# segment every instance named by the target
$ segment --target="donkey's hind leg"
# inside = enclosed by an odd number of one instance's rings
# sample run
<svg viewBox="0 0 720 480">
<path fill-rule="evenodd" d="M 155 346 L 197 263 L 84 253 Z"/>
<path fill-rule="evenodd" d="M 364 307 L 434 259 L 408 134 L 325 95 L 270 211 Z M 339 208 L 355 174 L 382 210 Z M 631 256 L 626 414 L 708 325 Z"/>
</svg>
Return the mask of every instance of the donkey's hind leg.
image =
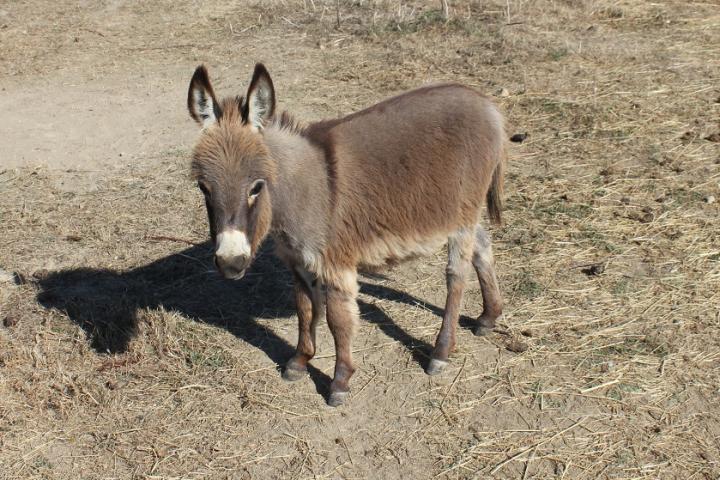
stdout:
<svg viewBox="0 0 720 480">
<path fill-rule="evenodd" d="M 474 233 L 472 229 L 462 228 L 448 238 L 448 262 L 446 271 L 447 291 L 446 305 L 441 328 L 426 371 L 430 375 L 440 374 L 447 364 L 449 355 L 454 349 L 456 342 L 456 333 L 459 316 L 459 310 L 466 283 L 473 247 L 473 241 Z"/>
<path fill-rule="evenodd" d="M 478 324 L 474 331 L 474 335 L 486 335 L 493 331 L 496 320 L 502 316 L 503 303 L 496 276 L 490 236 L 484 228 L 478 225 L 475 231 L 475 244 L 472 258 L 472 262 L 478 276 L 483 298 L 483 311 L 481 315 L 478 319 Z"/>
<path fill-rule="evenodd" d="M 286 365 L 282 375 L 285 380 L 292 381 L 304 378 L 307 373 L 307 364 L 314 355 L 316 348 L 316 338 L 315 332 L 318 321 L 323 315 L 325 306 L 321 286 L 318 279 L 314 278 L 311 274 L 303 269 L 293 268 L 295 299 L 297 311 L 299 332 L 296 353 Z"/>
</svg>

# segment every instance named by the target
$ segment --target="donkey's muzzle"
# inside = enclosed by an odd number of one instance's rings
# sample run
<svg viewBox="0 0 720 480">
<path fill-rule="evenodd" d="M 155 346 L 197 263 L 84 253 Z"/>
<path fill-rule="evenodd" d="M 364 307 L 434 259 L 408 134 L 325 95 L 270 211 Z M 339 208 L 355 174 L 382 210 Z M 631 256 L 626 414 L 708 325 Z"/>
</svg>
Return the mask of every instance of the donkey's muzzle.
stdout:
<svg viewBox="0 0 720 480">
<path fill-rule="evenodd" d="M 215 264 L 219 272 L 227 279 L 239 280 L 243 277 L 251 259 L 247 256 L 241 255 L 229 257 L 224 257 L 216 255 L 214 259 Z"/>
</svg>

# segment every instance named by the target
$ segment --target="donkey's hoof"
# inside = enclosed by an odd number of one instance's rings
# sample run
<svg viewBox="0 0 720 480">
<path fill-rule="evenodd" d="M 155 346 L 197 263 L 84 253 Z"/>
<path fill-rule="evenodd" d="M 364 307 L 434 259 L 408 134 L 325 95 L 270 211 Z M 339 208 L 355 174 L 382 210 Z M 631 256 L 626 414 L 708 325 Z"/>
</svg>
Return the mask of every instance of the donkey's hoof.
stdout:
<svg viewBox="0 0 720 480">
<path fill-rule="evenodd" d="M 493 331 L 493 328 L 482 326 L 477 326 L 473 332 L 475 336 L 486 336 L 490 335 Z"/>
<path fill-rule="evenodd" d="M 307 370 L 301 370 L 289 367 L 286 367 L 282 374 L 282 378 L 287 381 L 292 382 L 300 380 L 307 376 Z"/>
<path fill-rule="evenodd" d="M 448 362 L 443 360 L 432 358 L 430 361 L 426 370 L 426 373 L 431 376 L 440 374 L 445 368 L 448 364 Z"/>
<path fill-rule="evenodd" d="M 329 406 L 333 407 L 337 407 L 345 403 L 350 393 L 349 391 L 338 391 L 336 392 L 331 392 L 327 402 Z"/>
</svg>

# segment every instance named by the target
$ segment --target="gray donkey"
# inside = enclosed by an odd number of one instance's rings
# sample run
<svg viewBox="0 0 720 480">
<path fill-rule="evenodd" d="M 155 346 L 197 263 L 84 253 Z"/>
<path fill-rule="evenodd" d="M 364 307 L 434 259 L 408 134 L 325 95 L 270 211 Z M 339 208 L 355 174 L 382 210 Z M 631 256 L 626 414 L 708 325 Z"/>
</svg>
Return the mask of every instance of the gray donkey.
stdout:
<svg viewBox="0 0 720 480">
<path fill-rule="evenodd" d="M 351 342 L 357 321 L 358 268 L 379 266 L 433 251 L 448 242 L 447 299 L 444 317 L 426 373 L 433 375 L 442 372 L 455 345 L 460 303 L 471 263 L 477 273 L 485 306 L 474 333 L 488 333 L 502 313 L 502 301 L 495 273 L 490 237 L 480 225 L 483 202 L 492 221 L 500 224 L 506 135 L 502 116 L 491 100 L 470 88 L 457 84 L 438 84 L 412 90 L 342 118 L 301 125 L 286 113 L 276 114 L 274 85 L 264 65 L 257 64 L 246 95 L 217 100 L 204 65 L 197 68 L 189 86 L 188 112 L 203 128 L 192 156 L 192 173 L 205 197 L 211 234 L 215 245 L 215 265 L 226 278 L 241 279 L 268 233 L 273 235 L 278 254 L 293 272 L 299 328 L 297 351 L 287 364 L 282 377 L 288 380 L 302 379 L 316 350 L 314 333 L 325 306 L 328 325 L 335 341 L 336 363 L 328 401 L 333 407 L 344 403 L 349 393 L 349 380 L 355 370 L 351 356 Z"/>
</svg>

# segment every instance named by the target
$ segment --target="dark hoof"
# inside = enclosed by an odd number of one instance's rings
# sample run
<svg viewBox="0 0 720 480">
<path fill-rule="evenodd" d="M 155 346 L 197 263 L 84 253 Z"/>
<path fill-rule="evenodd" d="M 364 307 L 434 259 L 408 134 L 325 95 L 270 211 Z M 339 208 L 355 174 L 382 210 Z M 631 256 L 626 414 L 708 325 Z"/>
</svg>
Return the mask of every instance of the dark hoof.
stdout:
<svg viewBox="0 0 720 480">
<path fill-rule="evenodd" d="M 448 362 L 443 360 L 433 358 L 430 361 L 426 370 L 426 373 L 431 376 L 441 374 L 445 368 L 448 364 Z"/>
<path fill-rule="evenodd" d="M 481 326 L 477 326 L 473 332 L 475 336 L 486 336 L 490 335 L 493 331 L 493 328 L 489 327 Z"/>
<path fill-rule="evenodd" d="M 331 392 L 328 399 L 327 404 L 332 407 L 337 407 L 345 403 L 348 397 L 350 392 L 348 391 L 344 392 L 340 391 L 338 392 Z"/>
<path fill-rule="evenodd" d="M 284 380 L 292 382 L 300 380 L 307 376 L 307 370 L 301 370 L 289 367 L 286 367 L 282 374 L 282 377 Z"/>
</svg>

